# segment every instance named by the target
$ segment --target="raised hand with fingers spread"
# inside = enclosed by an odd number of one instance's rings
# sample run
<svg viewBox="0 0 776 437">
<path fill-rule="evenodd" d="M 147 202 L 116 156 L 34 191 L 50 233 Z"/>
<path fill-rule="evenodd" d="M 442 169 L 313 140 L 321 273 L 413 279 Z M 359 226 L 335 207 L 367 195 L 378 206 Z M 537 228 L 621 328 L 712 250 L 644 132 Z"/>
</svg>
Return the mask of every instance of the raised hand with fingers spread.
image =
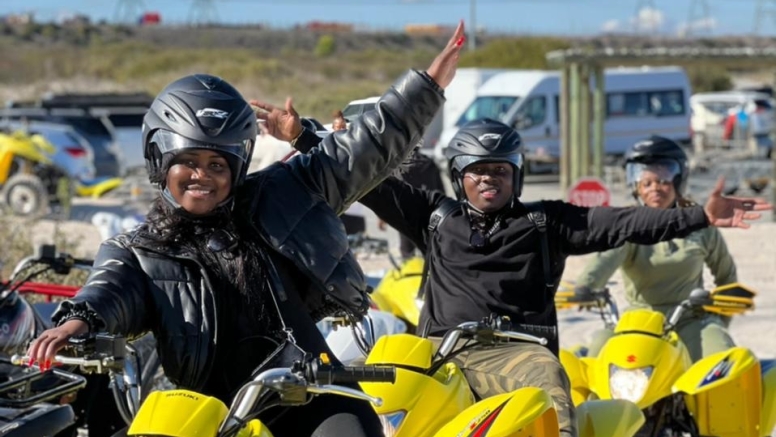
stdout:
<svg viewBox="0 0 776 437">
<path fill-rule="evenodd" d="M 720 176 L 711 195 L 704 207 L 705 212 L 710 224 L 717 227 L 736 227 L 745 229 L 751 227 L 747 221 L 760 219 L 761 213 L 752 211 L 766 211 L 771 209 L 772 205 L 765 200 L 760 198 L 740 197 L 727 197 L 722 195 L 724 187 L 724 178 Z"/>
<path fill-rule="evenodd" d="M 256 114 L 257 119 L 261 120 L 265 123 L 260 124 L 262 131 L 267 133 L 280 140 L 287 141 L 291 141 L 299 137 L 303 129 L 299 115 L 293 106 L 293 101 L 290 97 L 286 99 L 285 108 L 279 108 L 271 104 L 254 99 L 249 101 L 250 104 Z"/>
</svg>

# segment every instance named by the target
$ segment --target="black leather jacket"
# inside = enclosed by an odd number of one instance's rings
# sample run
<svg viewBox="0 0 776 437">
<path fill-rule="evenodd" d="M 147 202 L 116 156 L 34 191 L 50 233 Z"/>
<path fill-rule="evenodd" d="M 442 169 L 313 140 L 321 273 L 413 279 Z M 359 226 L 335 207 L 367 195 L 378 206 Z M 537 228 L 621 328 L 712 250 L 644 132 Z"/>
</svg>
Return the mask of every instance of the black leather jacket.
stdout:
<svg viewBox="0 0 776 437">
<path fill-rule="evenodd" d="M 293 301 L 299 296 L 314 321 L 340 308 L 357 315 L 365 313 L 368 307 L 364 275 L 349 249 L 344 228 L 338 217 L 351 204 L 370 191 L 399 165 L 421 137 L 444 100 L 441 89 L 424 74 L 412 71 L 399 80 L 379 101 L 376 108 L 352 123 L 350 129 L 327 136 L 313 153 L 296 157 L 287 163 L 278 163 L 249 176 L 237 194 L 236 205 L 249 208 L 257 231 L 268 247 L 272 286 L 276 298 L 284 301 L 301 274 L 307 289 L 293 291 Z M 93 272 L 77 296 L 62 303 L 53 317 L 55 323 L 75 311 L 92 310 L 108 332 L 135 337 L 151 330 L 157 338 L 159 354 L 167 376 L 178 385 L 195 390 L 201 387 L 209 373 L 215 349 L 215 334 L 218 324 L 212 282 L 193 254 L 166 249 L 163 253 L 153 249 L 155 236 L 144 227 L 104 241 L 97 254 Z M 310 333 L 314 325 L 305 323 L 301 330 L 313 339 L 296 338 L 299 346 L 317 348 L 322 337 Z"/>
</svg>

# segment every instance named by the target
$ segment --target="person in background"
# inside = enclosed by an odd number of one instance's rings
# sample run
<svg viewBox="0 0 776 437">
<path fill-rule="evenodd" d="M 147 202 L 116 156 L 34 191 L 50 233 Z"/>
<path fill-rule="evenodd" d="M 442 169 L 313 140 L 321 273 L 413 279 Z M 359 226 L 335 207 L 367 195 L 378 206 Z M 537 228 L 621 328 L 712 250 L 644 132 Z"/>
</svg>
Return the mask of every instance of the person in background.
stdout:
<svg viewBox="0 0 776 437">
<path fill-rule="evenodd" d="M 723 237 L 716 227 L 705 227 L 682 237 L 647 246 L 627 242 L 618 248 L 596 254 L 577 279 L 576 287 L 584 289 L 602 289 L 616 270 L 621 269 L 626 299 L 631 308 L 647 308 L 663 313 L 668 317 L 673 309 L 690 295 L 692 289 L 703 288 L 703 268 L 708 265 L 717 286 L 737 282 L 736 266 Z M 688 159 L 683 149 L 672 140 L 656 135 L 635 144 L 626 155 L 626 181 L 634 199 L 641 205 L 664 210 L 686 208 L 695 204 L 685 196 L 689 173 Z M 677 330 L 693 361 L 717 352 L 724 351 L 735 345 L 726 327 L 728 319 L 712 313 L 702 313 L 686 318 L 678 325 Z M 587 353 L 595 357 L 613 333 L 610 329 L 595 332 Z"/>
</svg>

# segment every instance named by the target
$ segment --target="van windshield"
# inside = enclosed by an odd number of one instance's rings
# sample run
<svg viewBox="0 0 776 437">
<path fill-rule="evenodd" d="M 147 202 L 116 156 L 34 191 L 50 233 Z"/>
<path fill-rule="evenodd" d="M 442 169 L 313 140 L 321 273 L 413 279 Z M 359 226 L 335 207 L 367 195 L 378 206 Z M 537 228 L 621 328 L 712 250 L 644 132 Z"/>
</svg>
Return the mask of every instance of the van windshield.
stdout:
<svg viewBox="0 0 776 437">
<path fill-rule="evenodd" d="M 497 120 L 501 120 L 509 110 L 520 98 L 513 96 L 480 96 L 475 99 L 461 116 L 456 124 L 459 127 L 471 121 L 486 118 Z"/>
</svg>

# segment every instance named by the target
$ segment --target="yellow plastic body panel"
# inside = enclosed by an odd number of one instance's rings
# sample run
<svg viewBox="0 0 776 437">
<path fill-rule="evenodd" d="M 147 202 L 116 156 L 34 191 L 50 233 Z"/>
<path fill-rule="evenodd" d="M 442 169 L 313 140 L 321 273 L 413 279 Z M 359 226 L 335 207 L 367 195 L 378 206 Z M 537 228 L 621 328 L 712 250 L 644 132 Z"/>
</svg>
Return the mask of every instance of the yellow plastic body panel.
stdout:
<svg viewBox="0 0 776 437">
<path fill-rule="evenodd" d="M 402 412 L 406 414 L 393 437 L 416 437 L 433 436 L 436 431 L 449 422 L 474 403 L 474 397 L 462 371 L 454 363 L 447 363 L 432 376 L 405 369 L 398 369 L 395 384 L 373 383 L 361 383 L 362 390 L 369 395 L 380 397 L 383 401 L 382 407 L 374 407 L 378 414 L 385 415 Z"/>
<path fill-rule="evenodd" d="M 372 299 L 381 310 L 389 312 L 415 326 L 418 325 L 420 313 L 416 300 L 422 279 L 424 259 L 419 257 L 413 257 L 404 263 L 399 270 L 393 269 L 388 272 L 370 295 Z"/>
<path fill-rule="evenodd" d="M 78 184 L 76 190 L 76 196 L 83 197 L 99 198 L 107 193 L 117 188 L 123 184 L 123 178 L 110 178 L 97 184 L 89 186 Z"/>
<path fill-rule="evenodd" d="M 368 356 L 367 355 L 366 364 L 400 364 L 406 366 L 422 369 L 428 369 L 431 365 L 432 356 L 435 350 L 434 345 L 430 340 L 405 333 L 383 336 L 378 339 Z"/>
<path fill-rule="evenodd" d="M 481 401 L 468 408 L 452 421 L 437 432 L 434 437 L 468 437 L 472 436 L 487 437 L 555 437 L 559 436 L 558 421 L 553 402 L 549 395 L 543 390 L 536 388 L 522 388 L 513 392 L 492 397 Z"/>
<path fill-rule="evenodd" d="M 578 405 L 587 400 L 590 393 L 587 377 L 587 362 L 582 361 L 576 355 L 565 349 L 560 349 L 560 361 L 570 380 L 572 399 L 574 405 Z"/>
<path fill-rule="evenodd" d="M 596 394 L 600 399 L 612 399 L 610 387 L 610 370 L 611 364 L 623 369 L 637 369 L 649 367 L 653 368 L 649 383 L 642 398 L 635 403 L 643 409 L 663 398 L 672 394 L 672 386 L 691 365 L 691 361 L 685 346 L 679 341 L 636 332 L 616 335 L 609 339 L 596 358 L 588 360 L 588 379 L 590 390 Z M 653 322 L 659 318 L 644 318 L 649 322 Z"/>
<path fill-rule="evenodd" d="M 655 311 L 644 309 L 634 309 L 624 313 L 614 329 L 614 333 L 632 332 L 636 331 L 648 333 L 654 335 L 661 336 L 664 332 L 665 316 L 661 313 Z"/>
<path fill-rule="evenodd" d="M 245 425 L 237 434 L 236 437 L 274 437 L 272 433 L 269 430 L 263 423 L 258 420 L 252 420 Z"/>
<path fill-rule="evenodd" d="M 761 412 L 763 402 L 760 363 L 748 348 L 736 347 L 729 350 L 712 355 L 697 362 L 674 384 L 673 390 L 692 397 L 691 409 L 702 435 L 712 435 L 722 437 L 761 437 L 770 433 L 760 432 Z"/>
<path fill-rule="evenodd" d="M 127 433 L 128 436 L 200 437 L 215 437 L 221 424 L 228 412 L 226 405 L 218 399 L 187 390 L 153 391 L 140 408 Z"/>
<path fill-rule="evenodd" d="M 760 429 L 763 431 L 763 435 L 768 435 L 776 429 L 776 365 L 763 370 L 761 378 L 762 382 L 763 398 L 763 402 L 761 416 Z"/>
<path fill-rule="evenodd" d="M 446 363 L 432 376 L 404 368 L 398 368 L 395 384 L 373 383 L 360 383 L 362 389 L 368 394 L 379 397 L 384 401 L 381 407 L 374 407 L 378 414 L 386 415 L 403 411 L 406 415 L 397 430 L 397 436 L 417 437 L 432 436 L 436 431 L 474 403 L 474 397 L 462 371 L 454 363 Z M 430 340 L 407 334 L 398 334 L 380 337 L 366 360 L 366 364 L 393 364 L 420 369 L 430 368 L 434 345 Z"/>
</svg>

